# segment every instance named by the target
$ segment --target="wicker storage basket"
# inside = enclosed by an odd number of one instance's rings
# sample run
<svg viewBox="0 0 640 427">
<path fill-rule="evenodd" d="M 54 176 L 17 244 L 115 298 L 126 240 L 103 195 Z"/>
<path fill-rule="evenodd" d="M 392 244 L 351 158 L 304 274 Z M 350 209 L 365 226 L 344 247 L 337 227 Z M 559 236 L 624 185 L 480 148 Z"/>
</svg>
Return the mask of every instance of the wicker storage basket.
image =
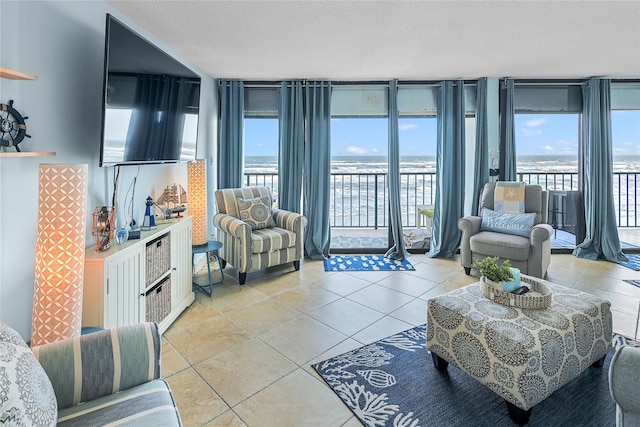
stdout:
<svg viewBox="0 0 640 427">
<path fill-rule="evenodd" d="M 146 245 L 146 286 L 150 285 L 171 269 L 171 261 L 170 234 L 168 233 L 153 240 Z"/>
<path fill-rule="evenodd" d="M 482 280 L 479 282 L 482 293 L 488 298 L 495 302 L 508 306 L 530 309 L 546 309 L 551 305 L 552 295 L 550 288 L 542 282 L 530 276 L 522 275 L 521 280 L 522 285 L 528 285 L 531 291 L 537 294 L 530 294 L 518 295 L 498 289 L 492 286 L 487 284 Z"/>
<path fill-rule="evenodd" d="M 146 292 L 145 301 L 145 320 L 148 322 L 153 322 L 160 323 L 171 311 L 171 279 L 169 276 L 154 286 L 150 290 Z"/>
</svg>

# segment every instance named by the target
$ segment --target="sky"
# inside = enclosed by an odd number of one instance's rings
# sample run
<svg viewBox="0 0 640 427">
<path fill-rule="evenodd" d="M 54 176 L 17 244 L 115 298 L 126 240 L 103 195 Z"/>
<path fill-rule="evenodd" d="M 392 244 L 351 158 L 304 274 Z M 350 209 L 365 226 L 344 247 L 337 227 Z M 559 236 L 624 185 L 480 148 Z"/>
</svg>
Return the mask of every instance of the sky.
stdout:
<svg viewBox="0 0 640 427">
<path fill-rule="evenodd" d="M 514 120 L 517 146 L 516 151 L 518 156 L 523 155 L 578 155 L 579 114 L 516 114 Z M 360 156 L 387 155 L 387 118 L 363 118 L 357 119 L 341 118 L 332 120 L 331 127 L 332 156 Z M 435 118 L 403 118 L 399 120 L 400 156 L 423 155 L 436 155 L 436 145 L 437 126 Z M 613 155 L 640 155 L 640 111 L 612 111 Z M 277 119 L 245 119 L 245 156 L 277 156 L 278 126 Z"/>
</svg>

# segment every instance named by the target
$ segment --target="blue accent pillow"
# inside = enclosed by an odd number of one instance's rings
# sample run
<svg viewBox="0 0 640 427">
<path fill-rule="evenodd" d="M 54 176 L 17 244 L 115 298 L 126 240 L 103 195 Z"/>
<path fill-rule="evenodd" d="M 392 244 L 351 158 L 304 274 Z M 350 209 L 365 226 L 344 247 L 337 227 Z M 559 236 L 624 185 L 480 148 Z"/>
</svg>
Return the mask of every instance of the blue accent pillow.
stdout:
<svg viewBox="0 0 640 427">
<path fill-rule="evenodd" d="M 483 207 L 482 214 L 481 231 L 491 231 L 528 237 L 531 229 L 535 225 L 536 213 L 510 214 L 497 212 Z"/>
</svg>

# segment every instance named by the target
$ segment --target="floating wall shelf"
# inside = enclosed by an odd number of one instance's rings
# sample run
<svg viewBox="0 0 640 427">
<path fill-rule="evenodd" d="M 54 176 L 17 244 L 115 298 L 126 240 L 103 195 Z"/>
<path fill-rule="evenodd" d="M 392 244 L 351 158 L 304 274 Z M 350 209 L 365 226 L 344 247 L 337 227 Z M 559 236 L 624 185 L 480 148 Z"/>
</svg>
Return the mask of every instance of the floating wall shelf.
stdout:
<svg viewBox="0 0 640 427">
<path fill-rule="evenodd" d="M 5 157 L 36 157 L 55 156 L 57 152 L 0 152 L 0 158 Z"/>
<path fill-rule="evenodd" d="M 5 78 L 15 80 L 36 80 L 37 77 L 9 69 L 0 67 L 0 78 Z M 0 157 L 37 157 L 50 156 L 54 156 L 57 154 L 54 152 L 4 152 L 0 151 Z"/>
<path fill-rule="evenodd" d="M 15 80 L 36 80 L 37 78 L 36 76 L 30 75 L 9 69 L 0 67 L 0 77 Z"/>
</svg>

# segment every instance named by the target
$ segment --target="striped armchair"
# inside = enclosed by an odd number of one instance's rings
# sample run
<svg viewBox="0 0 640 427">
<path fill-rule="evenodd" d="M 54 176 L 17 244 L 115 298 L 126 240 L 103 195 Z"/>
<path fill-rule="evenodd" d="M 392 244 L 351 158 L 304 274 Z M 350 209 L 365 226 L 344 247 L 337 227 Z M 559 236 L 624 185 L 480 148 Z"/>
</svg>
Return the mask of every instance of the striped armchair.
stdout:
<svg viewBox="0 0 640 427">
<path fill-rule="evenodd" d="M 223 245 L 219 252 L 223 268 L 227 262 L 237 269 L 239 274 L 238 280 L 241 285 L 245 283 L 247 272 L 292 262 L 295 270 L 299 270 L 300 262 L 303 256 L 303 233 L 307 218 L 300 214 L 273 208 L 273 201 L 270 189 L 266 187 L 245 187 L 243 188 L 222 189 L 215 191 L 215 200 L 217 212 L 212 220 L 218 231 L 218 239 Z M 256 209 L 258 219 L 251 216 L 251 207 L 247 207 L 248 202 L 262 198 L 267 209 Z"/>
</svg>

